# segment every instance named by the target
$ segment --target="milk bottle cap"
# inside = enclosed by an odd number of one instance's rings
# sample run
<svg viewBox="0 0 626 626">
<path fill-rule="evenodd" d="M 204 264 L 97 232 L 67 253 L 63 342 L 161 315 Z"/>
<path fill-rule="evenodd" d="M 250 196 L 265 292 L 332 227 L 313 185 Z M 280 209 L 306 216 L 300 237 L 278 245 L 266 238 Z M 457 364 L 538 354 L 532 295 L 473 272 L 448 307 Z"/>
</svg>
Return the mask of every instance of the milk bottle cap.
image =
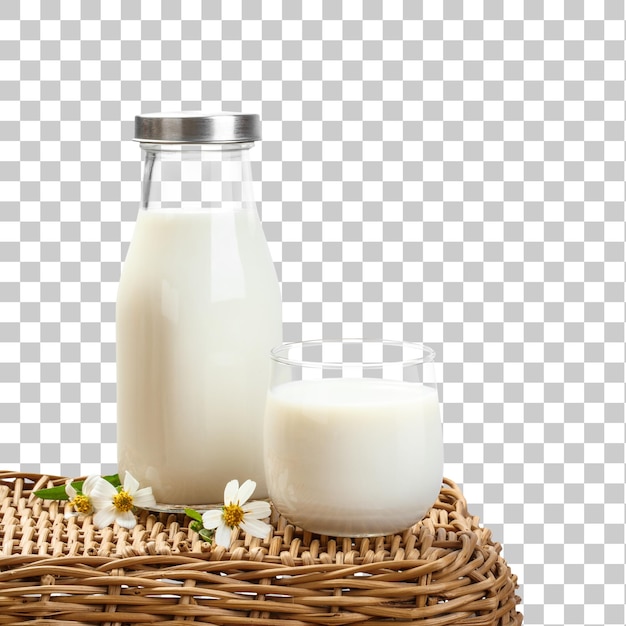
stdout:
<svg viewBox="0 0 626 626">
<path fill-rule="evenodd" d="M 230 112 L 207 113 L 200 111 L 180 111 L 178 112 L 161 112 L 141 114 L 135 117 L 135 133 L 134 140 L 149 143 L 243 143 L 261 140 L 261 125 L 259 116 L 255 114 L 247 114 Z"/>
</svg>

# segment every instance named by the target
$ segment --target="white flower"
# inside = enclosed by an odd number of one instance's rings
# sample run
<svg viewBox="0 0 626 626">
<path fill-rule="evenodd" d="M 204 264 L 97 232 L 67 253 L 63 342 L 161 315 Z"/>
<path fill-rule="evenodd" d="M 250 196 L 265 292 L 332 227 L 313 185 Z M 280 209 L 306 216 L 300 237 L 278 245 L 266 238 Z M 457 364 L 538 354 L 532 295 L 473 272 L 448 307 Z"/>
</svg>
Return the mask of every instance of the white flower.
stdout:
<svg viewBox="0 0 626 626">
<path fill-rule="evenodd" d="M 85 480 L 82 486 L 82 493 L 78 493 L 71 483 L 66 483 L 65 490 L 69 500 L 69 504 L 74 508 L 75 512 L 73 513 L 66 514 L 66 517 L 72 517 L 80 514 L 87 515 L 92 514 L 94 509 L 91 494 L 96 483 L 101 478 L 96 475 L 92 475 Z"/>
<path fill-rule="evenodd" d="M 232 480 L 226 486 L 224 492 L 224 504 L 221 508 L 205 512 L 202 516 L 204 527 L 208 529 L 216 529 L 215 536 L 215 544 L 228 548 L 230 547 L 232 529 L 239 527 L 247 533 L 255 537 L 264 538 L 271 531 L 271 526 L 261 520 L 270 516 L 271 511 L 269 503 L 260 501 L 247 502 L 256 487 L 256 482 L 247 479 L 239 488 L 238 480 Z"/>
<path fill-rule="evenodd" d="M 147 508 L 156 504 L 151 487 L 139 489 L 139 483 L 130 473 L 126 471 L 123 488 L 119 491 L 110 483 L 103 478 L 99 477 L 92 490 L 91 497 L 96 512 L 93 519 L 95 525 L 101 528 L 109 525 L 114 522 L 123 527 L 131 529 L 136 525 L 137 521 L 132 508 L 136 507 Z"/>
</svg>

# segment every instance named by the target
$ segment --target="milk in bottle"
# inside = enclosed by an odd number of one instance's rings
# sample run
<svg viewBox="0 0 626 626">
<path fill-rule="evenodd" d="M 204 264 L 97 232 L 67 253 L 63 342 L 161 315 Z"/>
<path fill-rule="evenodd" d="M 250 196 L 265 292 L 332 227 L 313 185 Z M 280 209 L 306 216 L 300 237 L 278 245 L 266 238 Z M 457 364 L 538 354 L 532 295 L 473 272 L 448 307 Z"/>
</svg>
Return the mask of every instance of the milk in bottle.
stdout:
<svg viewBox="0 0 626 626">
<path fill-rule="evenodd" d="M 161 508 L 222 502 L 225 483 L 232 479 L 257 481 L 256 498 L 267 495 L 263 464 L 263 417 L 269 374 L 269 350 L 281 340 L 281 301 L 278 281 L 253 198 L 248 150 L 260 136 L 258 116 L 237 114 L 161 113 L 136 117 L 136 139 L 140 141 L 144 160 L 142 203 L 121 276 L 117 304 L 118 459 L 120 475 L 127 470 L 143 484 L 150 485 Z"/>
</svg>

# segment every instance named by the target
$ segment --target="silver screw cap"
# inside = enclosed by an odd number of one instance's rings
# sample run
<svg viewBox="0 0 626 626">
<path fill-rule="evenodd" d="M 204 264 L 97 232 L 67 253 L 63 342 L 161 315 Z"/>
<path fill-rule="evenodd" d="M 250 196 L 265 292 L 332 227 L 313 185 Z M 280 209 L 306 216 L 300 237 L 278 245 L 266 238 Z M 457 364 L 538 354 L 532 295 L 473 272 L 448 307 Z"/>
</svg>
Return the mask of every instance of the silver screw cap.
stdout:
<svg viewBox="0 0 626 626">
<path fill-rule="evenodd" d="M 230 112 L 206 113 L 199 111 L 185 111 L 181 112 L 162 112 L 142 114 L 135 117 L 135 133 L 134 140 L 147 143 L 242 143 L 256 141 L 261 139 L 261 123 L 258 114 L 247 114 Z"/>
</svg>

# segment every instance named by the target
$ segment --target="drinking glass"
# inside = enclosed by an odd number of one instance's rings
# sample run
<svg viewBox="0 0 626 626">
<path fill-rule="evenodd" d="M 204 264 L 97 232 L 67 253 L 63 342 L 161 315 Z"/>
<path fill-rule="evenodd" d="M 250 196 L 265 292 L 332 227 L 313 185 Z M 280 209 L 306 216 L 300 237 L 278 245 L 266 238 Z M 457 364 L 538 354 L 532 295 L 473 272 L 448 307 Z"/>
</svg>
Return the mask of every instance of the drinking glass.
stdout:
<svg viewBox="0 0 626 626">
<path fill-rule="evenodd" d="M 292 523 L 308 531 L 331 536 L 357 537 L 387 535 L 409 528 L 426 514 L 437 498 L 442 483 L 443 461 L 442 429 L 435 375 L 434 352 L 425 345 L 400 341 L 345 339 L 306 341 L 279 345 L 271 351 L 271 377 L 266 406 L 264 434 L 266 480 L 270 497 L 278 511 Z"/>
</svg>

